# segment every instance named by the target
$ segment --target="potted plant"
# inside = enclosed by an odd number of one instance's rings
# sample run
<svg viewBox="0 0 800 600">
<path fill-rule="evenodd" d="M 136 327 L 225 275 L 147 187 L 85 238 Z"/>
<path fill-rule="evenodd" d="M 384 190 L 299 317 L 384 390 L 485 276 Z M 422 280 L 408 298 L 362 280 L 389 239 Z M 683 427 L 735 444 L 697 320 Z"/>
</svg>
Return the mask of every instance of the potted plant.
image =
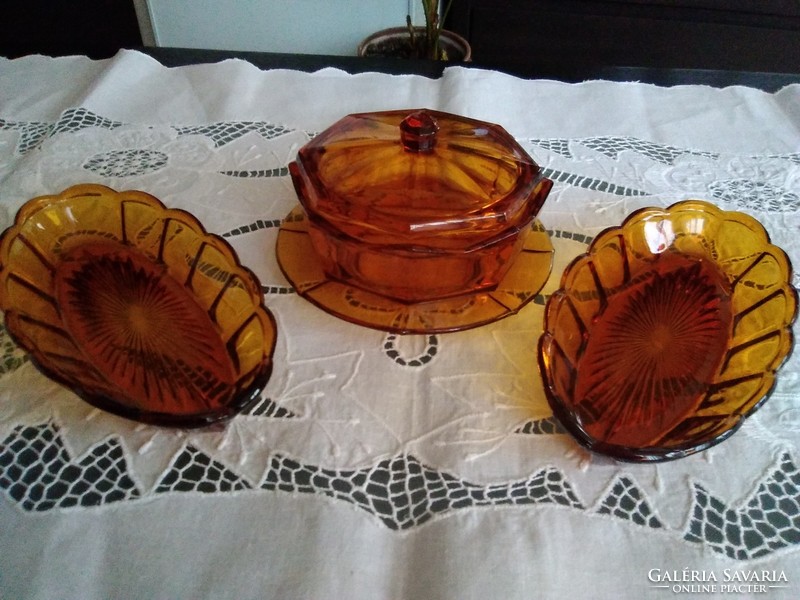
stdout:
<svg viewBox="0 0 800 600">
<path fill-rule="evenodd" d="M 425 19 L 425 26 L 413 26 L 410 14 L 406 18 L 406 26 L 387 29 L 376 32 L 364 39 L 358 48 L 358 56 L 394 56 L 404 58 L 415 58 L 435 60 L 466 61 L 471 60 L 471 49 L 467 40 L 454 32 L 442 28 L 443 24 L 453 0 L 448 0 L 443 11 L 440 15 L 439 0 L 421 0 Z"/>
</svg>

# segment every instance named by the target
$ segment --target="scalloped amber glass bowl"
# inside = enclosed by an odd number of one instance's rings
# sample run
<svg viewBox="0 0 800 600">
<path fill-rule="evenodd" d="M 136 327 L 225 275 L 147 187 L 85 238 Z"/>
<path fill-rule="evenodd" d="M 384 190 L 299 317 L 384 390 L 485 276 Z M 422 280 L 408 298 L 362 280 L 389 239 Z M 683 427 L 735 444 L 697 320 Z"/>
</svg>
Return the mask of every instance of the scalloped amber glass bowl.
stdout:
<svg viewBox="0 0 800 600">
<path fill-rule="evenodd" d="M 76 185 L 58 195 L 33 198 L 18 211 L 14 225 L 5 231 L 0 242 L 0 304 L 9 333 L 47 376 L 69 387 L 90 404 L 128 418 L 161 425 L 200 426 L 229 418 L 257 398 L 271 374 L 276 335 L 275 320 L 264 304 L 259 283 L 222 238 L 208 233 L 196 219 L 185 211 L 169 209 L 151 195 L 137 191 L 116 192 L 102 185 Z"/>
<path fill-rule="evenodd" d="M 793 349 L 791 326 L 797 314 L 797 293 L 791 285 L 791 265 L 784 251 L 770 243 L 767 233 L 757 220 L 739 212 L 726 212 L 705 201 L 688 200 L 665 209 L 647 208 L 632 213 L 621 226 L 605 230 L 593 241 L 586 253 L 576 258 L 564 271 L 559 289 L 547 302 L 542 338 L 539 343 L 539 364 L 548 400 L 557 418 L 582 445 L 593 451 L 622 460 L 643 462 L 675 459 L 709 447 L 727 438 L 765 401 L 774 384 L 776 372 Z"/>
</svg>

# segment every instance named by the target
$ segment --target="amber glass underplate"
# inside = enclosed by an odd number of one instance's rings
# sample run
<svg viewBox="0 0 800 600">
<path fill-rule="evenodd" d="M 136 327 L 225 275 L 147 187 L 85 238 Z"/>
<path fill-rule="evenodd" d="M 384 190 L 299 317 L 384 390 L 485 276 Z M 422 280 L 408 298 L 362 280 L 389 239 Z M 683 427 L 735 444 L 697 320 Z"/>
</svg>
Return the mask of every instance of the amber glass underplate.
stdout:
<svg viewBox="0 0 800 600">
<path fill-rule="evenodd" d="M 463 330 L 487 324 L 516 313 L 540 291 L 548 279 L 552 267 L 553 249 L 549 235 L 537 220 L 525 230 L 520 255 L 497 286 L 491 290 L 424 302 L 405 302 L 368 291 L 330 276 L 323 268 L 310 240 L 307 217 L 301 207 L 297 207 L 283 222 L 277 239 L 277 259 L 284 273 L 299 295 L 331 314 L 355 324 L 396 333 L 433 333 Z"/>
<path fill-rule="evenodd" d="M 298 152 L 297 160 L 289 165 L 293 181 L 307 218 L 307 236 L 322 268 L 328 278 L 399 303 L 426 303 L 495 291 L 523 249 L 526 237 L 553 184 L 521 146 L 500 126 L 437 111 L 420 109 L 348 115 L 314 138 Z"/>
<path fill-rule="evenodd" d="M 548 399 L 556 417 L 586 448 L 627 461 L 653 461 L 674 459 L 702 450 L 727 438 L 765 401 L 775 382 L 775 373 L 793 348 L 791 326 L 797 314 L 797 294 L 791 285 L 791 266 L 785 252 L 772 244 L 760 222 L 740 212 L 725 212 L 706 202 L 691 199 L 665 209 L 649 208 L 635 212 L 619 227 L 606 230 L 563 272 L 560 288 L 548 301 L 539 349 L 539 363 Z"/>
<path fill-rule="evenodd" d="M 139 191 L 116 192 L 104 186 L 88 184 L 69 188 L 59 195 L 35 198 L 20 208 L 13 226 L 5 231 L 0 242 L 0 304 L 9 333 L 29 354 L 42 372 L 69 387 L 94 406 L 129 418 L 162 425 L 199 426 L 228 418 L 258 398 L 271 373 L 277 326 L 264 304 L 260 286 L 254 275 L 239 262 L 232 248 L 220 237 L 207 233 L 199 222 L 187 212 L 167 208 L 154 197 Z"/>
</svg>

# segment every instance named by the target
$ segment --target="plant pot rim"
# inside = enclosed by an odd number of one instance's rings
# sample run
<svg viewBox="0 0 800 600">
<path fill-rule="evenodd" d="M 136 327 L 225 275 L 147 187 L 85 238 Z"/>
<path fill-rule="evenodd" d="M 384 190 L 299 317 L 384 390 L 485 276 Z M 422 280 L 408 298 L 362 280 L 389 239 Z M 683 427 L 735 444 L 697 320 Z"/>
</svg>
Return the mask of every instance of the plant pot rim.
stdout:
<svg viewBox="0 0 800 600">
<path fill-rule="evenodd" d="M 381 39 L 396 37 L 408 36 L 408 27 L 393 27 L 377 31 L 364 38 L 357 48 L 357 55 L 361 57 L 366 56 L 366 51 L 369 45 Z M 471 45 L 464 37 L 457 33 L 443 28 L 440 33 L 440 38 L 454 46 L 458 47 L 464 55 L 460 62 L 471 62 Z M 414 31 L 425 31 L 425 26 L 415 26 Z"/>
</svg>

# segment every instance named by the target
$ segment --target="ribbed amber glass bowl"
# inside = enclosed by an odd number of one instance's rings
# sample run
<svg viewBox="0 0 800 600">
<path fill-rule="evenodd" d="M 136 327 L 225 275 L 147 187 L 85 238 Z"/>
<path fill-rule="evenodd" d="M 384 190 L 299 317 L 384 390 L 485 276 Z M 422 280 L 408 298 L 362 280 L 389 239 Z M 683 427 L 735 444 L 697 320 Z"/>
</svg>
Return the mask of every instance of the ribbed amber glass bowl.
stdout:
<svg viewBox="0 0 800 600">
<path fill-rule="evenodd" d="M 35 198 L 20 208 L 14 224 L 0 238 L 0 305 L 9 332 L 43 373 L 67 386 L 94 406 L 129 418 L 162 425 L 199 426 L 229 418 L 258 397 L 271 374 L 276 335 L 275 320 L 264 304 L 260 284 L 223 239 L 208 233 L 194 217 L 185 211 L 168 209 L 155 197 L 139 191 L 117 192 L 101 185 L 76 185 L 58 195 Z"/>
<path fill-rule="evenodd" d="M 645 208 L 630 215 L 621 226 L 602 231 L 584 254 L 576 258 L 563 273 L 559 290 L 548 300 L 539 351 L 539 364 L 547 396 L 556 417 L 581 444 L 596 452 L 631 461 L 657 461 L 677 458 L 702 450 L 727 438 L 765 401 L 774 384 L 776 372 L 794 345 L 791 327 L 797 312 L 797 293 L 791 285 L 791 265 L 785 253 L 771 243 L 761 223 L 746 214 L 722 211 L 706 201 L 688 200 L 666 208 Z"/>
</svg>

